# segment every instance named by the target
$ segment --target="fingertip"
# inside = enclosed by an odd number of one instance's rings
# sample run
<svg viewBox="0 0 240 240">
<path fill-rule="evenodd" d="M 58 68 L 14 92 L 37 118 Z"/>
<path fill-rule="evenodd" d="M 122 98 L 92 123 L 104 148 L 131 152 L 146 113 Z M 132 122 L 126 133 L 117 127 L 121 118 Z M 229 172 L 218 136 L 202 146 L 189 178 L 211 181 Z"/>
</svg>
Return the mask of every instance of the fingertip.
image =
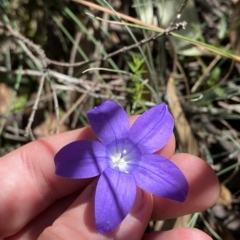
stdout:
<svg viewBox="0 0 240 240">
<path fill-rule="evenodd" d="M 189 189 L 188 194 L 186 200 L 182 203 L 154 196 L 154 208 L 152 218 L 155 219 L 164 219 L 173 218 L 184 215 L 204 210 L 212 206 L 216 201 L 219 195 L 220 190 L 219 186 L 219 182 L 217 177 L 212 168 L 204 161 L 202 159 L 192 155 L 184 153 L 179 154 L 172 156 L 171 160 L 181 169 L 187 180 L 189 185 Z"/>
<path fill-rule="evenodd" d="M 203 203 L 201 211 L 207 208 L 211 207 L 216 201 L 219 195 L 220 191 L 220 187 L 218 178 L 211 166 L 207 162 L 200 158 L 196 156 L 189 154 L 184 153 L 180 153 L 175 155 L 170 159 L 174 162 L 180 167 L 187 179 L 189 184 L 189 192 L 188 197 L 186 201 L 192 201 L 194 200 Z M 201 206 L 199 203 L 197 206 Z"/>
<path fill-rule="evenodd" d="M 167 158 L 171 158 L 173 155 L 175 151 L 176 141 L 175 136 L 176 135 L 172 134 L 168 142 L 163 148 L 156 152 L 158 154 Z"/>
<path fill-rule="evenodd" d="M 102 235 L 98 233 L 96 227 L 95 223 L 94 210 L 94 194 L 93 194 L 96 184 L 96 180 L 85 189 L 75 201 L 50 227 L 46 228 L 39 238 L 39 240 L 48 239 L 55 237 L 57 240 L 61 235 L 62 239 L 90 239 L 94 240 L 101 239 L 113 239 L 117 240 L 126 239 L 136 240 L 141 239 L 142 236 L 150 219 L 152 211 L 153 203 L 152 195 L 138 188 L 135 201 L 131 211 L 121 223 L 121 224 L 112 231 L 106 234 Z"/>
</svg>

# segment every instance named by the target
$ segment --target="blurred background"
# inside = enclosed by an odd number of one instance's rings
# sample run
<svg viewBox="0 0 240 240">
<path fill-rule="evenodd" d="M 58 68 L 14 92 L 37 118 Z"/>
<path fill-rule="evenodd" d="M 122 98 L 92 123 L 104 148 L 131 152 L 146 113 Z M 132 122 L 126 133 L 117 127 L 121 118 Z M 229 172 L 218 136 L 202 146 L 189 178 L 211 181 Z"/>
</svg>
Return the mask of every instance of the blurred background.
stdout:
<svg viewBox="0 0 240 240">
<path fill-rule="evenodd" d="M 240 2 L 236 0 L 151 0 L 147 1 L 141 0 L 98 0 L 92 1 L 74 0 L 53 0 L 49 1 L 37 0 L 0 0 L 0 157 L 35 139 L 57 133 L 79 128 L 88 124 L 85 112 L 106 99 L 111 99 L 122 105 L 130 115 L 138 114 L 163 101 L 167 103 L 175 119 L 175 132 L 177 140 L 177 152 L 188 152 L 202 157 L 215 171 L 221 183 L 221 193 L 216 204 L 205 212 L 197 213 L 172 220 L 151 222 L 145 231 L 164 230 L 180 226 L 196 227 L 208 233 L 213 239 L 234 240 L 240 239 L 240 174 L 239 170 L 240 160 L 240 52 Z"/>
</svg>

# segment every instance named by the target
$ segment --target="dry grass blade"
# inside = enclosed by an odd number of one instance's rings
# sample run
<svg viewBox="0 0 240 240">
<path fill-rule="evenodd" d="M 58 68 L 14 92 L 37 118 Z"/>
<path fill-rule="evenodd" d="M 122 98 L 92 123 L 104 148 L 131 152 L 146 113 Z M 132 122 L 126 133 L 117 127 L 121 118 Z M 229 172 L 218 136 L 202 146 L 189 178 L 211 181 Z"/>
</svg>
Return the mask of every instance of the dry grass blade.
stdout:
<svg viewBox="0 0 240 240">
<path fill-rule="evenodd" d="M 12 89 L 9 88 L 6 84 L 2 83 L 0 83 L 0 116 L 5 114 L 8 108 L 11 101 Z"/>
<path fill-rule="evenodd" d="M 167 86 L 167 92 L 169 104 L 170 109 L 175 121 L 175 125 L 179 139 L 181 146 L 182 144 L 183 151 L 194 155 L 199 155 L 199 150 L 197 142 L 192 132 L 192 130 L 186 118 L 183 110 L 180 103 L 179 99 L 177 95 L 176 88 L 174 82 L 174 78 L 171 76 L 169 79 Z"/>
<path fill-rule="evenodd" d="M 230 191 L 225 185 L 221 184 L 221 189 L 219 197 L 217 201 L 218 204 L 221 204 L 227 207 L 227 209 L 231 210 L 232 208 L 232 195 Z"/>
<path fill-rule="evenodd" d="M 238 2 L 235 6 L 231 19 L 231 27 L 230 38 L 231 44 L 234 50 L 238 53 L 240 52 L 240 40 L 239 36 L 240 32 L 239 22 L 240 18 L 240 1 L 238 1 Z"/>
<path fill-rule="evenodd" d="M 167 94 L 169 103 L 169 107 L 173 116 L 175 121 L 175 125 L 180 143 L 182 146 L 184 152 L 190 153 L 194 155 L 199 155 L 199 150 L 197 142 L 192 132 L 192 130 L 185 116 L 184 112 L 182 108 L 177 94 L 173 76 L 171 76 L 168 81 L 167 88 Z M 177 218 L 173 226 L 174 228 L 183 227 L 187 227 L 191 217 L 191 215 L 187 215 Z"/>
<path fill-rule="evenodd" d="M 113 15 L 117 16 L 125 21 L 128 21 L 137 25 L 148 28 L 154 31 L 161 32 L 166 32 L 166 29 L 161 28 L 150 24 L 145 23 L 140 20 L 133 17 L 131 17 L 125 14 L 120 13 L 116 11 L 114 13 L 112 10 L 103 7 L 91 2 L 82 0 L 71 0 L 73 1 L 94 9 Z M 186 41 L 198 47 L 199 49 L 207 54 L 211 53 L 223 56 L 234 60 L 240 62 L 240 58 L 238 55 L 230 54 L 229 52 L 220 50 L 220 49 L 208 44 L 185 37 L 183 35 L 179 35 L 176 33 L 172 32 L 171 35 L 175 37 L 184 41 Z"/>
</svg>

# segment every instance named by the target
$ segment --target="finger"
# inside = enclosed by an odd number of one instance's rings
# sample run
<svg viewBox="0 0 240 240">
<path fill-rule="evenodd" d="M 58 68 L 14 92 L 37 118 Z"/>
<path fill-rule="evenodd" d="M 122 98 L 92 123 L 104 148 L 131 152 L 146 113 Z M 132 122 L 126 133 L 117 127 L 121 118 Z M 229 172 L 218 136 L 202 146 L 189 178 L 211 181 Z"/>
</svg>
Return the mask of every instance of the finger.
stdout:
<svg viewBox="0 0 240 240">
<path fill-rule="evenodd" d="M 60 148 L 69 143 L 78 139 L 96 139 L 91 129 L 89 128 L 85 128 L 73 131 L 40 139 L 25 146 L 3 157 L 0 162 L 0 174 L 1 178 L 0 187 L 0 212 L 1 216 L 0 221 L 0 237 L 4 237 L 12 235 L 21 229 L 32 219 L 58 199 L 85 187 L 91 180 L 87 179 L 83 180 L 77 180 L 62 178 L 55 175 L 54 156 Z M 174 150 L 175 142 L 174 135 L 165 147 L 161 150 L 161 154 L 166 156 L 171 156 Z"/>
<path fill-rule="evenodd" d="M 219 183 L 215 173 L 212 169 L 206 162 L 199 158 L 195 156 L 188 154 L 183 153 L 174 155 L 171 159 L 182 171 L 186 177 L 188 181 L 189 185 L 189 192 L 186 201 L 182 202 L 182 203 L 154 196 L 154 206 L 152 218 L 155 219 L 162 219 L 173 218 L 187 214 L 196 212 L 204 210 L 208 208 L 213 205 L 216 201 L 219 195 Z"/>
<path fill-rule="evenodd" d="M 17 233 L 6 238 L 3 239 L 6 240 L 28 240 L 37 239 L 44 229 L 52 225 L 55 220 L 64 212 L 69 208 L 80 194 L 81 192 L 79 191 L 60 199 L 56 201 L 49 207 L 42 212 Z"/>
<path fill-rule="evenodd" d="M 94 194 L 96 183 L 95 183 L 88 186 L 79 197 L 68 210 L 61 215 L 54 223 L 51 227 L 47 228 L 41 235 L 38 240 L 57 239 L 89 239 L 93 240 L 104 239 L 127 239 L 136 240 L 141 239 L 150 218 L 152 210 L 152 196 L 149 194 L 139 189 L 138 188 L 136 199 L 133 207 L 131 211 L 119 226 L 111 232 L 105 235 L 101 235 L 97 233 L 95 225 L 94 212 Z"/>
<path fill-rule="evenodd" d="M 55 169 L 53 159 L 57 151 L 66 144 L 77 139 L 90 138 L 91 133 L 88 127 L 83 129 L 53 136 L 35 141 L 3 157 L 0 162 L 0 174 L 1 178 L 0 187 L 1 190 L 0 195 L 0 237 L 11 235 L 23 227 L 23 226 L 57 199 L 69 194 L 84 187 L 90 180 L 75 180 L 62 178 L 55 175 Z"/>
<path fill-rule="evenodd" d="M 174 217 L 177 215 L 186 214 L 190 212 L 200 211 L 210 206 L 215 200 L 214 197 L 212 200 L 208 197 L 209 193 L 193 184 L 191 184 L 192 180 L 191 174 L 196 177 L 195 182 L 202 182 L 202 176 L 208 179 L 208 182 L 204 183 L 203 181 L 203 185 L 209 185 L 209 186 L 213 185 L 216 193 L 210 189 L 208 190 L 214 194 L 212 195 L 218 195 L 218 182 L 213 172 L 206 163 L 202 160 L 196 157 L 186 154 L 179 154 L 175 156 L 174 155 L 173 160 L 179 167 L 183 168 L 186 176 L 189 181 L 190 190 L 189 191 L 190 199 L 190 203 L 183 204 L 183 206 L 176 206 L 176 202 L 168 200 L 158 198 L 154 197 L 154 202 L 155 204 L 153 213 L 154 217 L 158 219 L 165 218 Z M 25 238 L 26 240 L 29 233 L 31 235 L 34 231 L 38 233 L 43 231 L 44 227 L 40 224 L 47 221 L 45 220 L 49 218 L 48 214 L 44 214 L 44 218 L 39 217 L 37 222 L 29 228 L 24 228 L 25 234 Z M 183 160 L 187 162 L 187 167 L 181 167 L 181 164 Z M 199 173 L 192 172 L 191 168 L 198 169 Z M 55 206 L 52 206 L 53 210 L 51 212 L 56 212 Z M 194 188 L 196 188 L 200 191 L 196 191 L 196 193 L 192 194 L 194 192 Z M 208 202 L 206 202 L 205 199 L 211 200 Z M 198 199 L 201 200 L 195 204 Z M 165 216 L 164 213 L 164 209 L 166 209 Z M 30 237 L 29 239 L 34 239 Z M 15 239 L 20 239 L 19 237 Z M 200 197 L 204 199 L 200 199 Z M 213 180 L 210 179 L 213 178 Z M 170 210 L 173 209 L 173 211 Z M 60 215 L 60 213 L 57 214 Z"/>
<path fill-rule="evenodd" d="M 19 232 L 13 236 L 7 239 L 9 240 L 32 239 L 36 239 L 39 235 L 46 227 L 51 226 L 54 221 L 55 220 L 69 207 L 73 200 L 72 194 L 71 196 L 61 199 L 54 203 L 44 211 L 26 226 Z M 158 154 L 163 155 L 166 157 L 170 158 L 172 155 L 174 151 L 175 145 L 175 138 L 173 134 L 169 142 L 164 148 L 159 151 L 158 150 Z M 74 197 L 77 194 L 73 194 Z"/>
<path fill-rule="evenodd" d="M 199 240 L 212 240 L 212 238 L 203 232 L 197 229 L 185 228 L 179 228 L 177 229 L 173 229 L 168 231 L 149 233 L 150 234 L 145 234 L 142 240 L 194 240 L 192 239 Z"/>
<path fill-rule="evenodd" d="M 173 155 L 175 151 L 175 144 L 176 146 L 175 137 L 173 133 L 172 135 L 168 143 L 169 144 L 166 144 L 163 148 L 156 152 L 156 154 L 158 154 L 167 158 L 170 159 Z"/>
</svg>

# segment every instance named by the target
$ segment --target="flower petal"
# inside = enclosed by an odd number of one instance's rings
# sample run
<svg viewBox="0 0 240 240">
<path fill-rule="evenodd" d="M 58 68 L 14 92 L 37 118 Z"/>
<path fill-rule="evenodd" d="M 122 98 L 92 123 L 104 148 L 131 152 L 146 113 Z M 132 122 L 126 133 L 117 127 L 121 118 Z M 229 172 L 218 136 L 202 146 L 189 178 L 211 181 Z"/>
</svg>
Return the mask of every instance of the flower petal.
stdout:
<svg viewBox="0 0 240 240">
<path fill-rule="evenodd" d="M 96 226 L 99 233 L 106 233 L 111 231 L 121 223 L 131 209 L 135 199 L 136 193 L 136 185 L 134 179 L 131 174 L 128 174 L 116 171 L 110 168 L 107 168 L 100 177 L 98 183 L 96 191 L 95 200 L 95 210 Z"/>
<path fill-rule="evenodd" d="M 167 159 L 161 156 L 154 154 L 150 154 L 148 155 L 142 155 L 142 160 L 140 161 L 138 166 L 135 166 L 135 170 L 131 173 L 135 179 L 136 185 L 144 190 L 149 192 L 155 195 L 174 200 L 181 202 L 185 200 L 187 196 L 188 192 L 188 183 L 185 177 L 181 171 L 174 163 Z"/>
<path fill-rule="evenodd" d="M 64 177 L 75 178 L 87 178 L 96 176 L 101 174 L 107 166 L 107 162 L 110 160 L 106 156 L 106 150 L 105 146 L 98 142 L 94 141 L 80 140 L 82 141 L 76 141 L 69 144 L 65 146 L 57 152 L 54 159 L 56 168 L 56 174 Z"/>
<path fill-rule="evenodd" d="M 163 103 L 152 108 L 147 111 L 140 116 L 135 122 L 130 129 L 129 138 L 141 149 L 142 153 L 151 153 L 155 152 L 165 146 L 171 136 L 173 132 L 174 122 L 173 118 L 168 110 L 167 105 Z"/>
<path fill-rule="evenodd" d="M 99 106 L 87 112 L 87 114 L 90 124 L 100 141 L 105 145 L 106 145 L 118 139 L 128 138 L 129 128 L 129 122 L 128 117 L 124 109 L 114 102 L 110 101 L 105 101 Z"/>
</svg>

